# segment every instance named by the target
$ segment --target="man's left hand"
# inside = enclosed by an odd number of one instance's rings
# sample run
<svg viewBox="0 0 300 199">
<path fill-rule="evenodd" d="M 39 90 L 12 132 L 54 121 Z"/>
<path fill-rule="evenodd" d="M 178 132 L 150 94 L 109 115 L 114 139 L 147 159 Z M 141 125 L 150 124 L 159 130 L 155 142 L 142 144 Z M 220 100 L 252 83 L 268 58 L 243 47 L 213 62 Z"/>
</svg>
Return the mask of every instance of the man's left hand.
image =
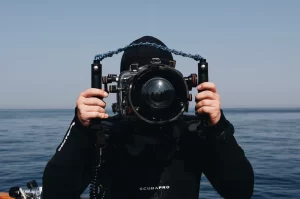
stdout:
<svg viewBox="0 0 300 199">
<path fill-rule="evenodd" d="M 219 121 L 221 117 L 220 101 L 220 97 L 217 91 L 215 84 L 211 82 L 205 82 L 197 86 L 198 91 L 202 91 L 195 96 L 196 102 L 195 108 L 196 112 L 197 115 L 201 115 L 206 114 L 209 116 L 208 119 L 208 126 L 212 126 L 216 125 Z"/>
</svg>

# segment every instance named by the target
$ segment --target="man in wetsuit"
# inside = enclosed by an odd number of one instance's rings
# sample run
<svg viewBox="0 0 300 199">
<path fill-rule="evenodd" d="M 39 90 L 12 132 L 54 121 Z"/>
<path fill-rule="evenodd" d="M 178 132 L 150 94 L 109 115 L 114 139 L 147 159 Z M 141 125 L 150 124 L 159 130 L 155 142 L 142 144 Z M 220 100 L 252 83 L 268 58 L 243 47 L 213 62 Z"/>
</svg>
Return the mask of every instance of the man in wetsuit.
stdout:
<svg viewBox="0 0 300 199">
<path fill-rule="evenodd" d="M 202 91 L 196 95 L 196 114 L 208 114 L 208 127 L 204 128 L 200 137 L 196 132 L 196 128 L 200 118 L 196 116 L 184 116 L 175 122 L 160 127 L 142 122 L 125 122 L 120 116 L 109 117 L 106 113 L 105 102 L 96 97 L 101 97 L 105 98 L 109 95 L 100 89 L 88 89 L 80 94 L 78 99 L 74 118 L 69 127 L 64 138 L 57 148 L 56 152 L 46 166 L 43 177 L 43 199 L 78 199 L 94 177 L 93 169 L 95 154 L 96 135 L 90 128 L 91 118 L 101 118 L 103 127 L 111 134 L 106 147 L 103 152 L 102 168 L 98 179 L 102 190 L 106 190 L 104 199 L 198 199 L 201 175 L 204 174 L 219 194 L 225 199 L 248 199 L 253 195 L 254 179 L 253 170 L 242 149 L 237 143 L 234 137 L 234 127 L 225 117 L 220 107 L 220 97 L 214 84 L 209 81 L 196 87 Z M 173 60 L 172 54 L 152 47 L 143 46 L 126 50 L 122 56 L 121 65 L 121 71 L 128 70 L 130 64 L 138 61 L 140 65 L 148 64 L 151 58 L 161 58 L 162 62 Z M 147 36 L 133 42 L 150 42 L 165 46 L 160 40 Z"/>
</svg>

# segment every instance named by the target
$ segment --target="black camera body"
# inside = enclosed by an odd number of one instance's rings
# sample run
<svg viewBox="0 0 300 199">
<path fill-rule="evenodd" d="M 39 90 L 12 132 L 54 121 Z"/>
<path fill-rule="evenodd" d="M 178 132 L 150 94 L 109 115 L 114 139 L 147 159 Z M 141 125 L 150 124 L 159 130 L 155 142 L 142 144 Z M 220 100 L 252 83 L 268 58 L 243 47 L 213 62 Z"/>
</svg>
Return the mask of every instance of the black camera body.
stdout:
<svg viewBox="0 0 300 199">
<path fill-rule="evenodd" d="M 92 87 L 101 89 L 103 83 L 105 91 L 109 93 L 116 93 L 117 102 L 112 104 L 112 112 L 117 113 L 125 119 L 134 120 L 142 120 L 151 124 L 162 124 L 174 121 L 180 117 L 184 112 L 188 112 L 189 107 L 189 103 L 193 98 L 190 92 L 191 90 L 201 83 L 208 80 L 208 66 L 205 59 L 201 59 L 198 65 L 198 74 L 192 74 L 186 78 L 179 70 L 175 69 L 176 61 L 170 59 L 169 64 L 164 63 L 158 58 L 152 58 L 148 64 L 140 66 L 139 63 L 132 63 L 127 71 L 122 71 L 119 75 L 111 74 L 102 77 L 102 66 L 99 60 L 94 60 L 92 67 Z M 107 85 L 115 83 L 115 85 Z"/>
</svg>

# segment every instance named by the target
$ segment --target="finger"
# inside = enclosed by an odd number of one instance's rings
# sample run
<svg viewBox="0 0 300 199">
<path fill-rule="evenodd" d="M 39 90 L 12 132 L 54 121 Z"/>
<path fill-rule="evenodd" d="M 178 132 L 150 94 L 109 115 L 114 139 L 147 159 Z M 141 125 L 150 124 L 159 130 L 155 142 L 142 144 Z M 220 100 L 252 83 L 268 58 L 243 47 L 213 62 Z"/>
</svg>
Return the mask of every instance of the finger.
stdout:
<svg viewBox="0 0 300 199">
<path fill-rule="evenodd" d="M 108 96 L 108 93 L 101 89 L 91 88 L 90 88 L 86 90 L 80 94 L 82 96 L 86 98 L 91 97 L 96 97 L 94 96 L 102 97 L 104 98 Z"/>
<path fill-rule="evenodd" d="M 200 91 L 208 90 L 215 93 L 217 92 L 216 85 L 212 82 L 204 82 L 200 84 L 199 84 L 197 88 L 199 92 Z"/>
<path fill-rule="evenodd" d="M 205 99 L 200 101 L 196 104 L 195 108 L 196 106 L 196 109 L 198 109 L 205 106 L 213 106 L 218 103 L 217 102 L 216 100 Z"/>
<path fill-rule="evenodd" d="M 100 118 L 108 118 L 108 114 L 104 113 L 94 112 L 84 112 L 86 113 L 82 114 L 83 117 L 91 119 Z"/>
<path fill-rule="evenodd" d="M 198 93 L 195 97 L 196 102 L 197 102 L 204 99 L 209 99 L 216 100 L 218 99 L 218 95 L 217 93 L 213 93 L 213 92 L 206 90 L 208 91 L 203 91 L 200 93 Z"/>
<path fill-rule="evenodd" d="M 202 114 L 204 113 L 208 114 L 213 113 L 216 109 L 216 107 L 210 106 L 206 106 L 202 107 L 196 110 L 197 115 L 198 114 Z"/>
<path fill-rule="evenodd" d="M 89 98 L 84 98 L 82 103 L 85 105 L 96 106 L 100 106 L 104 108 L 106 107 L 106 104 L 103 100 L 93 97 Z"/>
<path fill-rule="evenodd" d="M 93 112 L 106 113 L 105 109 L 99 106 L 86 106 L 84 109 L 85 112 Z"/>
</svg>

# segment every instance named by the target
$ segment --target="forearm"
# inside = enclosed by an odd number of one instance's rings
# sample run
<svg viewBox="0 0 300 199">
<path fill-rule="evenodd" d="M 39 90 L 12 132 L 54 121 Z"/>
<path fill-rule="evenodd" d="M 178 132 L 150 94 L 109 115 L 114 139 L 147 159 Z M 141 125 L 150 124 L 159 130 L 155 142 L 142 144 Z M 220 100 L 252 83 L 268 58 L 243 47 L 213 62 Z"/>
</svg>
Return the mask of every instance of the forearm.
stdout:
<svg viewBox="0 0 300 199">
<path fill-rule="evenodd" d="M 49 198 L 78 198 L 88 185 L 91 179 L 90 179 L 93 163 L 95 150 L 94 146 L 95 138 L 94 139 L 95 134 L 94 134 L 83 127 L 75 116 L 61 142 L 58 146 L 55 153 L 51 159 L 48 163 L 44 171 L 43 180 L 43 194 L 45 199 Z"/>
<path fill-rule="evenodd" d="M 234 129 L 231 124 L 226 122 L 227 120 L 222 113 L 222 117 L 218 125 L 213 128 L 208 128 L 206 133 L 208 137 L 207 138 L 204 151 L 205 151 L 205 165 L 203 171 L 206 176 L 222 197 L 228 199 L 233 198 L 237 198 L 242 199 L 251 198 L 253 193 L 254 181 L 254 176 L 253 169 L 250 163 L 246 157 L 243 149 L 239 146 L 234 137 Z M 226 133 L 226 137 L 223 133 L 225 129 Z"/>
<path fill-rule="evenodd" d="M 55 165 L 62 165 L 69 166 L 67 165 L 78 166 L 86 166 L 91 164 L 93 160 L 93 155 L 95 147 L 94 145 L 95 143 L 96 137 L 95 133 L 91 132 L 88 128 L 83 127 L 76 116 L 76 111 L 75 116 L 61 142 L 56 149 L 56 151 L 50 162 Z"/>
</svg>

